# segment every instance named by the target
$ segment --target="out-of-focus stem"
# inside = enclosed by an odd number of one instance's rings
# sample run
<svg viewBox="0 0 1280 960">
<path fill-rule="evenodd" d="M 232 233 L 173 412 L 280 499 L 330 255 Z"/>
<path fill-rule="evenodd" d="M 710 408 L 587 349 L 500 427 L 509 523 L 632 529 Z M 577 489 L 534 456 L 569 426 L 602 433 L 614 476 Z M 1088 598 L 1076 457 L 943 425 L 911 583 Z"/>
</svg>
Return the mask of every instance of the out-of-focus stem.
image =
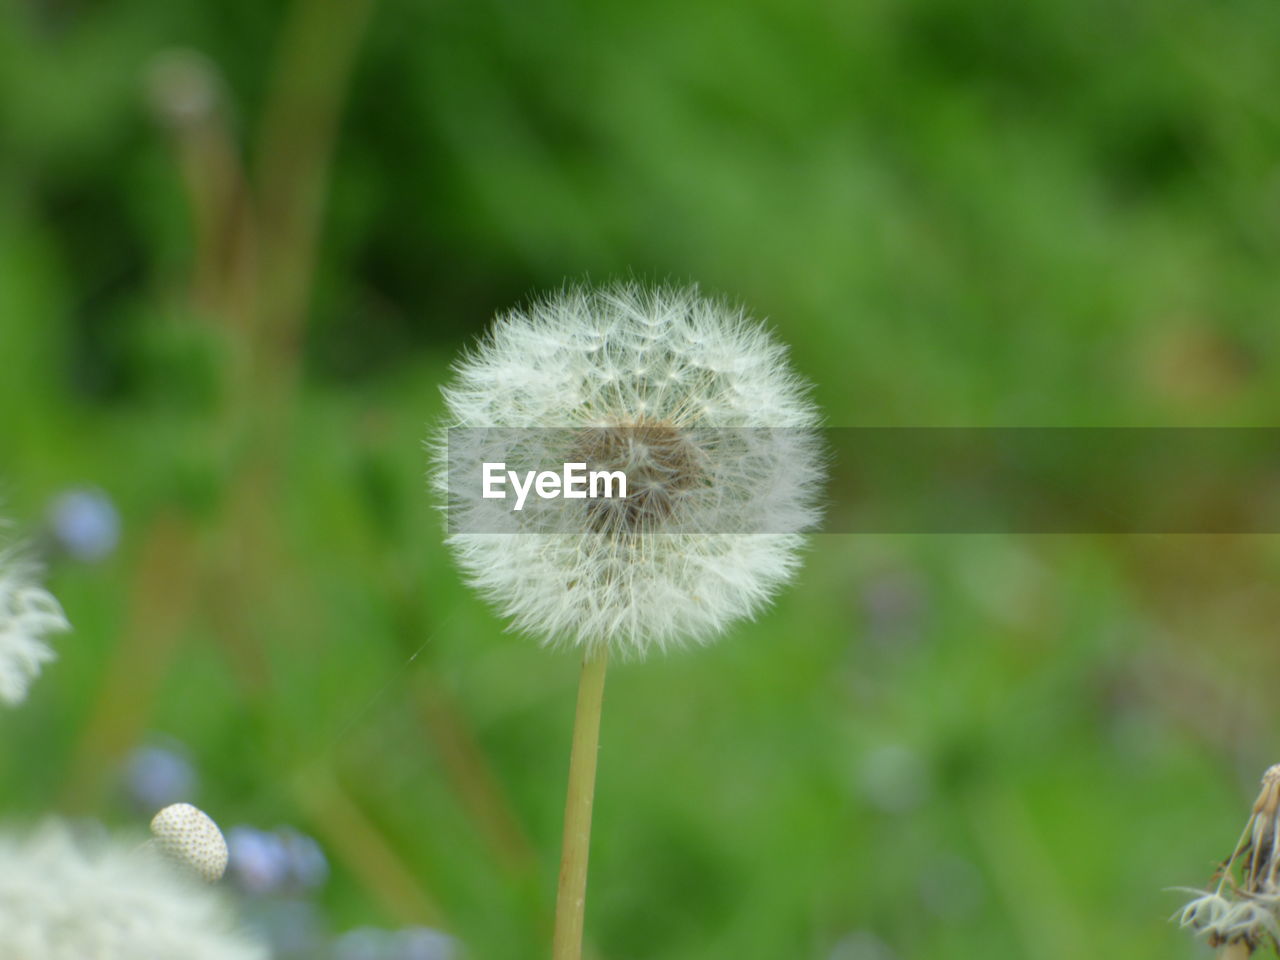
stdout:
<svg viewBox="0 0 1280 960">
<path fill-rule="evenodd" d="M 533 876 L 536 860 L 533 849 L 466 718 L 434 674 L 423 671 L 413 690 L 414 699 L 455 793 L 470 817 L 498 853 L 505 867 L 517 876 Z"/>
<path fill-rule="evenodd" d="M 299 383 L 303 336 L 334 143 L 353 65 L 373 0 L 296 0 L 284 29 L 272 87 L 267 98 L 257 155 L 254 283 L 251 311 L 241 346 L 248 360 L 228 397 L 228 420 L 237 429 L 234 472 L 227 493 L 229 539 L 222 561 L 237 589 L 231 599 L 244 617 L 264 625 L 272 619 L 272 597 L 266 586 L 276 579 L 270 574 L 285 564 L 278 509 Z"/>
<path fill-rule="evenodd" d="M 1006 785 L 993 783 L 969 793 L 964 802 L 979 848 L 984 854 L 995 884 L 1006 896 L 1014 922 L 1025 939 L 1023 955 L 1034 960 L 1069 960 L 1098 954 L 1086 925 L 1082 922 L 1054 861 L 1020 796 Z"/>
<path fill-rule="evenodd" d="M 366 816 L 327 768 L 315 768 L 295 779 L 296 800 L 318 832 L 352 872 L 378 899 L 392 917 L 404 924 L 440 924 L 442 913 L 435 901 L 423 888 L 386 838 Z"/>
<path fill-rule="evenodd" d="M 268 379 L 256 385 L 276 392 L 277 399 L 289 397 L 296 374 L 302 322 L 307 306 L 335 137 L 355 56 L 373 0 L 298 0 L 285 30 L 275 80 L 265 111 L 258 157 L 257 189 L 262 257 L 255 351 L 267 369 Z"/>
<path fill-rule="evenodd" d="M 63 809 L 74 811 L 93 809 L 114 765 L 140 738 L 157 692 L 168 669 L 189 613 L 194 580 L 193 563 L 194 533 L 174 516 L 162 516 L 156 521 L 145 543 L 126 625 L 113 649 L 96 701 L 84 725 L 61 801 Z"/>
<path fill-rule="evenodd" d="M 553 948 L 553 960 L 578 960 L 581 956 L 593 802 L 595 785 L 600 723 L 607 659 L 607 646 L 601 645 L 584 656 L 579 688 L 571 754 Z"/>
<path fill-rule="evenodd" d="M 239 346 L 249 328 L 254 294 L 255 219 L 239 149 L 227 121 L 223 78 L 215 63 L 192 50 L 175 49 L 156 56 L 148 74 L 152 107 L 170 134 L 191 213 L 194 245 L 193 300 L 234 334 L 228 341 Z"/>
</svg>

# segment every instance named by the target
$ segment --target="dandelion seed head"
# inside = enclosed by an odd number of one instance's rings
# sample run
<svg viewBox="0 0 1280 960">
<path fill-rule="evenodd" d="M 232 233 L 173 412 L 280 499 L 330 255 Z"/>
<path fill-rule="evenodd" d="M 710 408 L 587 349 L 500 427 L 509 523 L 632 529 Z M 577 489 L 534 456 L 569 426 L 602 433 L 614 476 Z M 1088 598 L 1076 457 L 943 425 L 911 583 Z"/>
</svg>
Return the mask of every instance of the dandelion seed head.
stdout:
<svg viewBox="0 0 1280 960">
<path fill-rule="evenodd" d="M 1251 952 L 1266 940 L 1280 950 L 1280 765 L 1273 765 L 1263 774 L 1260 789 L 1238 845 L 1215 874 L 1216 888 L 1211 891 L 1188 888 L 1177 888 L 1195 895 L 1175 916 L 1181 926 L 1202 935 L 1215 947 L 1233 943 L 1244 943 Z"/>
<path fill-rule="evenodd" d="M 622 285 L 601 289 L 573 287 L 498 318 L 488 336 L 459 362 L 445 394 L 449 430 L 437 443 L 433 481 L 451 511 L 449 544 L 466 576 L 518 628 L 550 643 L 588 647 L 606 644 L 624 655 L 639 656 L 680 643 L 708 641 L 737 619 L 755 615 L 797 570 L 804 531 L 818 520 L 817 495 L 823 474 L 815 408 L 787 359 L 785 349 L 764 327 L 722 303 L 702 297 L 695 290 Z M 585 462 L 590 470 L 622 470 L 628 479 L 626 498 L 590 500 L 570 515 L 532 502 L 518 515 L 504 502 L 482 498 L 479 484 L 450 482 L 450 467 L 465 465 L 468 478 L 490 457 L 484 441 L 472 438 L 495 428 L 518 435 L 523 458 L 541 464 Z"/>
<path fill-rule="evenodd" d="M 66 631 L 71 627 L 54 596 L 34 582 L 34 570 L 11 552 L 0 554 L 0 700 L 12 707 L 24 701 L 31 683 L 40 673 L 42 665 L 54 659 L 55 655 L 45 638 L 50 634 Z"/>
<path fill-rule="evenodd" d="M 30 836 L 0 835 L 0 955 L 9 960 L 144 960 L 181 957 L 185 960 L 267 960 L 266 950 L 237 931 L 228 909 L 212 888 L 189 877 L 153 849 L 112 838 L 79 836 L 63 823 L 49 823 Z"/>
</svg>

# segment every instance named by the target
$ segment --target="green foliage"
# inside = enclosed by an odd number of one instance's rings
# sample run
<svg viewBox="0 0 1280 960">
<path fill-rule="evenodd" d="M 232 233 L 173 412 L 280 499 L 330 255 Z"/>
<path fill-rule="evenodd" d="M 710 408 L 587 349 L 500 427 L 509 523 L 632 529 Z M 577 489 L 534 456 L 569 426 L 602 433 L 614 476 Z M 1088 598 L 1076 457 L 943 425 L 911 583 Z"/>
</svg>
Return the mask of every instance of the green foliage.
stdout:
<svg viewBox="0 0 1280 960">
<path fill-rule="evenodd" d="M 328 770 L 430 901 L 476 959 L 543 956 L 554 886 L 576 664 L 512 636 L 457 580 L 425 487 L 422 442 L 449 362 L 495 311 L 569 276 L 695 279 L 771 318 L 833 425 L 1268 425 L 1280 398 L 1273 331 L 1280 260 L 1280 61 L 1274 56 L 1280 11 L 1272 2 L 820 4 L 747 2 L 377 4 L 358 47 L 330 167 L 302 337 L 248 367 L 229 311 L 195 295 L 201 248 L 175 136 L 148 109 L 145 80 L 158 52 L 192 46 L 217 64 L 234 151 L 256 181 L 289 9 L 282 3 L 18 0 L 0 10 L 0 460 L 6 511 L 34 535 L 50 496 L 73 484 L 102 486 L 122 509 L 125 537 L 118 555 L 97 566 L 55 562 L 50 581 L 76 627 L 0 742 L 3 814 L 28 818 L 55 807 L 126 821 L 113 754 L 96 755 L 95 708 L 129 645 L 152 650 L 157 676 L 130 674 L 116 693 L 149 730 L 186 743 L 202 774 L 199 803 L 223 824 L 292 822 L 320 837 L 335 866 L 322 900 L 335 930 L 413 915 L 378 862 L 362 868 L 340 849 L 310 776 Z M 1164 887 L 1201 882 L 1233 842 L 1256 776 L 1276 759 L 1276 546 L 1266 538 L 819 537 L 797 584 L 768 615 L 712 648 L 613 670 L 606 697 L 587 932 L 600 958 L 860 958 L 850 931 L 875 935 L 901 957 L 1190 957 L 1194 948 L 1164 921 L 1179 903 Z"/>
</svg>

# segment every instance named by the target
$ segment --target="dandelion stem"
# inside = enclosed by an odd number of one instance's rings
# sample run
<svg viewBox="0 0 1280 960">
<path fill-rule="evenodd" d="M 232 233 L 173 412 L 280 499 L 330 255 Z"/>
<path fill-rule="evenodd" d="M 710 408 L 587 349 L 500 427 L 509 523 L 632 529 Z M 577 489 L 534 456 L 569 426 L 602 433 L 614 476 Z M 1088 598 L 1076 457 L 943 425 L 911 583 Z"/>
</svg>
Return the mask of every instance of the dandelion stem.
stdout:
<svg viewBox="0 0 1280 960">
<path fill-rule="evenodd" d="M 1217 960 L 1247 960 L 1253 954 L 1253 950 L 1244 940 L 1237 940 L 1221 948 L 1217 956 Z"/>
<path fill-rule="evenodd" d="M 595 785 L 601 709 L 607 662 L 607 645 L 601 644 L 585 654 L 581 673 L 573 737 L 565 812 L 565 821 L 553 948 L 553 960 L 577 960 L 581 958 L 593 798 Z"/>
</svg>

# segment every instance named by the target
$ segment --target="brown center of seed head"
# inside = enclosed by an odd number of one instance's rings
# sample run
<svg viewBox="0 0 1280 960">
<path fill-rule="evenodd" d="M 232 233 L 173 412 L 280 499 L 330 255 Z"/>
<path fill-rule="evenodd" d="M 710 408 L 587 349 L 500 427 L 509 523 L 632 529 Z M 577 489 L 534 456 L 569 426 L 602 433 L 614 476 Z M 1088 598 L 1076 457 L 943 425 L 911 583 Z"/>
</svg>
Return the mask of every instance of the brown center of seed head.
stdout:
<svg viewBox="0 0 1280 960">
<path fill-rule="evenodd" d="M 622 471 L 626 477 L 627 497 L 610 499 L 599 497 L 588 498 L 586 509 L 592 531 L 607 533 L 637 533 L 655 530 L 674 513 L 682 496 L 709 483 L 697 446 L 684 431 L 668 423 L 640 419 L 610 426 L 584 428 L 575 433 L 575 457 L 586 464 L 587 471 Z"/>
</svg>

